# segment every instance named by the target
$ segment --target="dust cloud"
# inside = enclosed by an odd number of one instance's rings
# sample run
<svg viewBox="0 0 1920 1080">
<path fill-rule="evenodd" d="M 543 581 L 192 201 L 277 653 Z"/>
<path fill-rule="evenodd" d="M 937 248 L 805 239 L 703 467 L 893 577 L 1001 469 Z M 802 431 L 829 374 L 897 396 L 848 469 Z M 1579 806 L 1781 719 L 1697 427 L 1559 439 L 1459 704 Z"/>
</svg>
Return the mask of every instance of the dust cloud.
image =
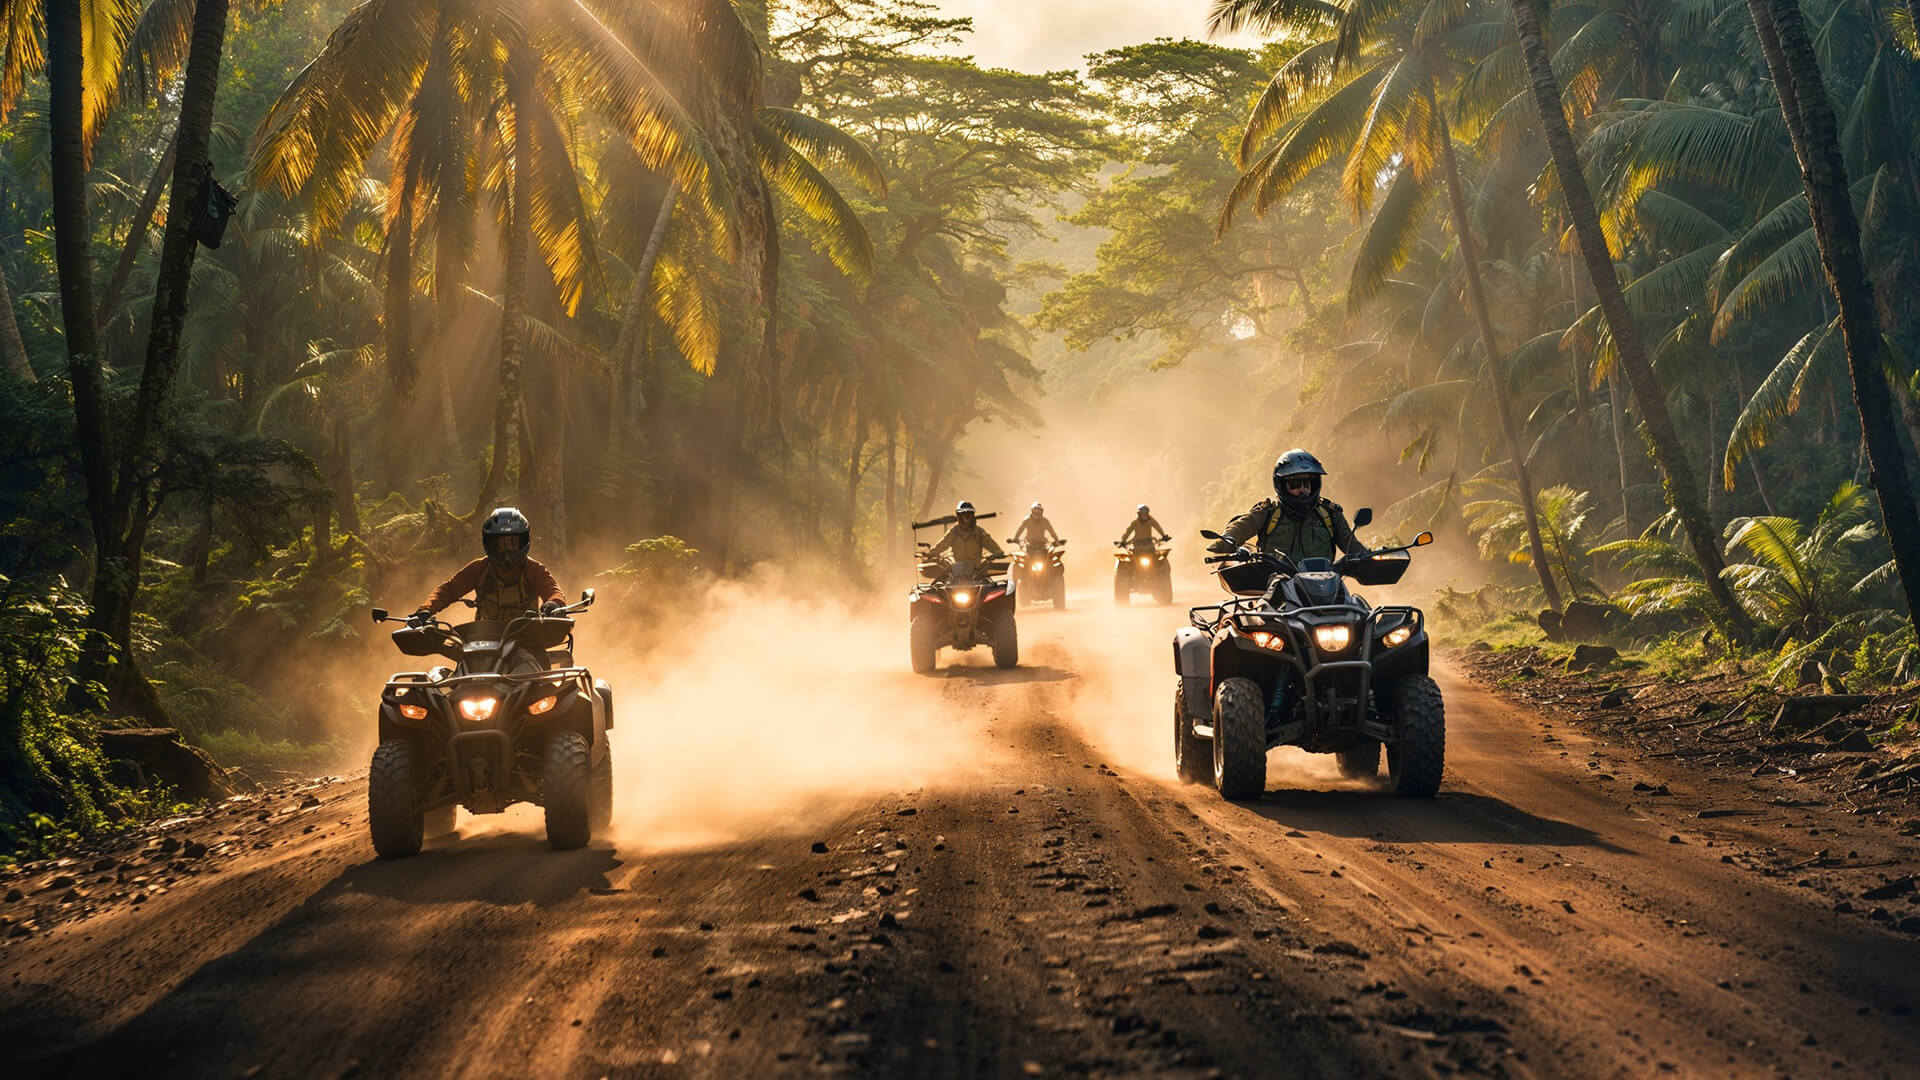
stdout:
<svg viewBox="0 0 1920 1080">
<path fill-rule="evenodd" d="M 666 633 L 621 627 L 617 618 L 595 620 L 594 636 L 607 645 L 582 649 L 580 658 L 613 683 L 616 693 L 614 842 L 624 850 L 681 850 L 725 843 L 742 837 L 799 828 L 818 815 L 874 794 L 965 782 L 982 776 L 990 750 L 981 725 L 948 704 L 939 682 L 909 673 L 905 606 L 870 597 L 846 601 L 763 577 L 717 584 L 686 608 L 692 616 Z"/>
</svg>

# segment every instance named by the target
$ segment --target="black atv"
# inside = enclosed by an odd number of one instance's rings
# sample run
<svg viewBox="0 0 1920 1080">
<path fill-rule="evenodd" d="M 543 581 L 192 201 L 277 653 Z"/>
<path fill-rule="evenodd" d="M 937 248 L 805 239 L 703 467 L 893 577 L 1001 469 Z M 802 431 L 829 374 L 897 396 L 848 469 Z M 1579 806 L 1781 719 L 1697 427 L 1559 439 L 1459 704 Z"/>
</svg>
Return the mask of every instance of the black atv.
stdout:
<svg viewBox="0 0 1920 1080">
<path fill-rule="evenodd" d="M 370 831 L 377 855 L 386 859 L 416 855 L 426 837 L 451 831 L 458 806 L 476 814 L 500 813 L 516 802 L 544 805 L 547 836 L 554 849 L 581 848 L 609 826 L 612 810 L 612 768 L 606 733 L 615 724 L 610 684 L 573 665 L 572 615 L 592 606 L 594 594 L 589 588 L 579 602 L 550 616 L 532 613 L 505 621 L 485 620 L 457 626 L 437 620 L 410 621 L 373 609 L 374 622 L 406 622 L 391 636 L 403 654 L 416 657 L 441 656 L 453 662 L 422 673 L 394 674 L 382 692 L 378 720 L 380 742 L 372 758 L 369 780 Z"/>
<path fill-rule="evenodd" d="M 1016 597 L 1006 561 L 992 560 L 975 565 L 928 556 L 931 545 L 920 541 L 917 545 L 920 582 L 909 592 L 910 656 L 913 672 L 927 675 L 935 670 L 938 651 L 944 647 L 965 651 L 981 645 L 991 646 L 996 666 L 1012 669 L 1018 662 L 1017 628 L 1015 618 Z M 950 516 L 912 524 L 913 530 L 953 524 L 957 518 Z M 991 518 L 994 514 L 979 514 L 975 520 Z"/>
<path fill-rule="evenodd" d="M 1366 587 L 1398 583 L 1410 563 L 1410 550 L 1433 542 L 1425 531 L 1407 546 L 1337 560 L 1305 559 L 1296 565 L 1286 557 L 1245 548 L 1209 559 L 1232 601 L 1191 609 L 1191 626 L 1176 630 L 1174 641 L 1178 679 L 1174 704 L 1176 772 L 1186 782 L 1212 781 L 1228 800 L 1254 800 L 1264 794 L 1267 750 L 1284 744 L 1336 755 L 1343 777 L 1376 776 L 1384 745 L 1392 792 L 1403 796 L 1432 797 L 1441 783 L 1444 754 L 1444 706 L 1438 686 L 1428 674 L 1429 647 L 1424 613 L 1412 606 L 1372 606 L 1347 588 L 1346 578 Z M 1372 513 L 1364 508 L 1355 517 L 1355 526 L 1368 524 Z"/>
<path fill-rule="evenodd" d="M 1168 542 L 1143 539 L 1131 542 L 1115 541 L 1114 601 L 1117 605 L 1127 606 L 1134 592 L 1149 592 L 1157 604 L 1166 605 L 1173 603 L 1170 561 L 1171 548 Z"/>
<path fill-rule="evenodd" d="M 1022 545 L 1022 552 L 1013 562 L 1012 578 L 1019 604 L 1024 605 L 1050 600 L 1056 609 L 1066 609 L 1067 593 L 1064 574 L 1064 556 L 1065 540 L 1023 542 L 1008 537 L 1008 545 Z"/>
</svg>

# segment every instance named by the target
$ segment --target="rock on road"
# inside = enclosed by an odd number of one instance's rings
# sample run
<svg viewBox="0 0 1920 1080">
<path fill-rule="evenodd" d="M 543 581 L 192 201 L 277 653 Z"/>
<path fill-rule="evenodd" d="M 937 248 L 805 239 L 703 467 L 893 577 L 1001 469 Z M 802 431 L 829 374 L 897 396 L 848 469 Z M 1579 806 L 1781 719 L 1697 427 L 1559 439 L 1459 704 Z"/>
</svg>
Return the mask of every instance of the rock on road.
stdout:
<svg viewBox="0 0 1920 1080">
<path fill-rule="evenodd" d="M 214 850 L 135 903 L 110 904 L 0 945 L 0 1038 L 13 1076 L 739 1076 L 743 1075 L 1592 1076 L 1907 1076 L 1920 1060 L 1920 941 L 1857 919 L 1840 920 L 1818 896 L 1724 858 L 1739 848 L 1854 845 L 1910 862 L 1916 853 L 1841 820 L 1813 840 L 1784 839 L 1770 807 L 1700 821 L 1685 779 L 1644 760 L 1619 777 L 1587 767 L 1587 738 L 1446 675 L 1450 767 L 1437 800 L 1399 800 L 1337 778 L 1330 759 L 1275 753 L 1265 799 L 1240 806 L 1171 779 L 1167 639 L 1180 609 L 1104 610 L 1092 595 L 1076 611 L 1022 613 L 1023 667 L 1009 672 L 947 653 L 934 679 L 906 675 L 905 625 L 875 630 L 892 651 L 860 660 L 888 703 L 924 702 L 912 726 L 863 728 L 861 740 L 939 759 L 907 788 L 891 775 L 898 754 L 880 753 L 863 781 L 787 795 L 771 816 L 682 831 L 671 844 L 646 822 L 626 824 L 612 846 L 550 852 L 532 812 L 474 825 L 405 862 L 377 862 L 365 837 L 364 782 L 338 781 L 221 811 L 181 827 Z M 660 752 L 634 706 L 618 734 L 623 799 L 755 752 L 779 762 L 778 738 L 702 759 L 697 740 Z M 1628 782 L 1670 780 L 1676 798 L 1633 800 Z M 1738 777 L 1713 796 L 1737 799 Z"/>
</svg>

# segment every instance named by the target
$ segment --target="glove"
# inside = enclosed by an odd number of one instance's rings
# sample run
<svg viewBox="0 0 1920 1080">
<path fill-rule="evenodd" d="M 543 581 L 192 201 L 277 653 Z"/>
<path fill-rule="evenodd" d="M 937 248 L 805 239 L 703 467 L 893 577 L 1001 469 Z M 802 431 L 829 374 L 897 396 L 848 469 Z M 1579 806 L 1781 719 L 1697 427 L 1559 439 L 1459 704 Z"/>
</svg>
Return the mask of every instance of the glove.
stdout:
<svg viewBox="0 0 1920 1080">
<path fill-rule="evenodd" d="M 1169 535 L 1164 535 L 1158 538 L 1162 542 L 1171 542 L 1173 538 Z"/>
<path fill-rule="evenodd" d="M 433 613 L 429 607 L 423 605 L 408 616 L 406 621 L 409 627 L 416 627 L 424 625 L 432 619 Z"/>
<path fill-rule="evenodd" d="M 1218 554 L 1230 554 L 1236 552 L 1237 546 L 1232 540 L 1223 537 L 1212 542 L 1207 546 L 1210 552 Z"/>
<path fill-rule="evenodd" d="M 542 616 L 547 617 L 553 617 L 562 611 L 566 605 L 562 600 L 549 600 L 542 606 L 541 611 Z"/>
</svg>

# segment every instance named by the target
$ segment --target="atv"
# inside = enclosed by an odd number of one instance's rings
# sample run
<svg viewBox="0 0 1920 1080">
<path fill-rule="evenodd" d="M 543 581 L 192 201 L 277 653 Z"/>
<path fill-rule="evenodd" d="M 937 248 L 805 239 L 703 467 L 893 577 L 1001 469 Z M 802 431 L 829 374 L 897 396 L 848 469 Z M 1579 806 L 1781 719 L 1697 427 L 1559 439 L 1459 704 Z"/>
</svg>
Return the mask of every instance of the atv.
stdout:
<svg viewBox="0 0 1920 1080">
<path fill-rule="evenodd" d="M 1169 544 L 1164 539 L 1158 542 L 1148 539 L 1138 539 L 1131 542 L 1115 541 L 1114 598 L 1116 605 L 1125 606 L 1130 603 L 1131 594 L 1137 592 L 1150 593 L 1157 604 L 1166 605 L 1172 604 L 1172 591 Z"/>
<path fill-rule="evenodd" d="M 1008 537 L 1008 545 L 1022 545 L 1022 553 L 1014 559 L 1012 577 L 1019 603 L 1024 606 L 1045 600 L 1050 601 L 1057 610 L 1067 607 L 1067 593 L 1064 576 L 1064 556 L 1065 540 L 1023 542 Z"/>
<path fill-rule="evenodd" d="M 1385 747 L 1390 790 L 1402 796 L 1429 797 L 1440 787 L 1444 755 L 1444 705 L 1438 686 L 1428 673 L 1429 648 L 1425 615 L 1413 606 L 1373 606 L 1347 588 L 1347 579 L 1365 587 L 1397 584 L 1410 564 L 1410 549 L 1431 544 L 1432 534 L 1424 531 L 1410 545 L 1331 560 L 1311 557 L 1296 564 L 1285 556 L 1246 549 L 1206 559 L 1233 600 L 1190 610 L 1191 625 L 1175 632 L 1174 758 L 1178 776 L 1189 783 L 1210 780 L 1230 800 L 1256 800 L 1265 792 L 1266 752 L 1282 744 L 1337 756 L 1340 774 L 1349 778 L 1376 777 Z M 1355 516 L 1355 526 L 1367 525 L 1372 513 L 1364 508 Z"/>
<path fill-rule="evenodd" d="M 474 814 L 494 814 L 519 801 L 543 805 L 548 842 L 556 849 L 581 848 L 607 829 L 612 814 L 612 768 L 606 732 L 614 726 L 612 687 L 573 662 L 573 615 L 591 606 L 595 595 L 590 588 L 578 603 L 549 615 L 531 613 L 508 620 L 481 620 L 457 626 L 432 618 L 404 619 L 374 608 L 374 622 L 404 622 L 391 638 L 405 656 L 446 658 L 452 665 L 393 675 L 381 694 L 378 718 L 379 743 L 372 757 L 369 780 L 369 825 L 375 852 L 384 859 L 417 855 L 425 838 L 451 832 L 459 806 Z"/>
<path fill-rule="evenodd" d="M 1015 619 L 1016 591 L 1005 561 L 994 560 L 971 564 L 928 555 L 929 543 L 917 543 L 920 581 L 909 593 L 910 657 L 913 671 L 925 675 L 935 670 L 938 652 L 943 647 L 966 651 L 982 644 L 991 648 L 995 664 L 1001 668 L 1013 668 L 1018 662 L 1017 628 Z M 957 519 L 949 516 L 912 525 L 913 530 L 951 524 Z M 994 516 L 981 513 L 976 520 Z"/>
</svg>

